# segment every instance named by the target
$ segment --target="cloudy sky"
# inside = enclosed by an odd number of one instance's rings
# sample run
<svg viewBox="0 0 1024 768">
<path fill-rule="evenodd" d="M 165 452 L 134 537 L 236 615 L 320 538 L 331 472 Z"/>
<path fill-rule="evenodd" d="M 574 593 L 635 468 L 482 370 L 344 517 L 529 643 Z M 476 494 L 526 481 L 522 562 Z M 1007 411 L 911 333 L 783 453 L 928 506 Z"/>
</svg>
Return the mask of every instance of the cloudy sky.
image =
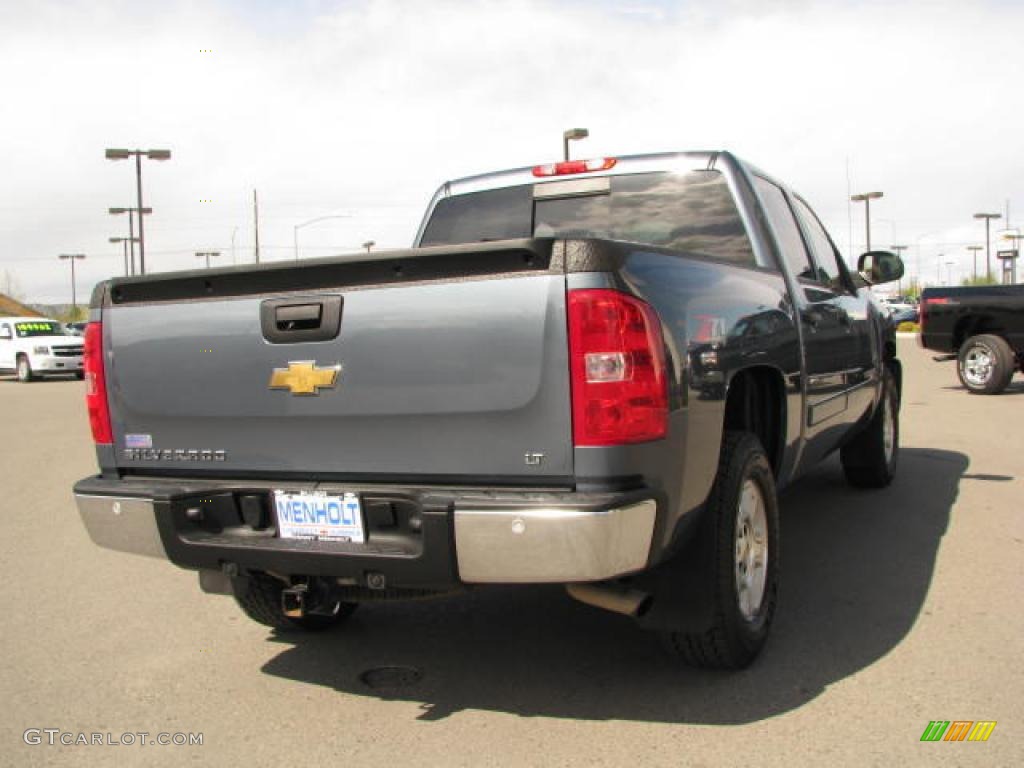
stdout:
<svg viewBox="0 0 1024 768">
<path fill-rule="evenodd" d="M 815 205 L 843 252 L 863 250 L 863 207 L 848 208 L 847 192 L 882 190 L 886 196 L 872 206 L 874 245 L 908 244 L 907 265 L 930 281 L 969 274 L 971 257 L 965 246 L 984 242 L 984 227 L 971 217 L 977 211 L 1010 212 L 1011 225 L 1024 224 L 1024 2 L 777 2 L 746 0 L 533 0 L 529 1 L 271 0 L 145 3 L 97 0 L 66 2 L 0 0 L 0 291 L 11 285 L 32 302 L 69 301 L 69 268 L 56 255 L 80 251 L 79 296 L 99 279 L 124 272 L 122 251 L 107 238 L 127 235 L 127 220 L 107 215 L 108 206 L 134 206 L 134 164 L 104 160 L 105 147 L 168 148 L 172 160 L 144 163 L 147 263 L 150 272 L 196 267 L 195 251 L 220 250 L 220 264 L 253 260 L 252 190 L 259 190 L 262 258 L 293 259 L 295 227 L 317 217 L 335 216 L 297 230 L 302 258 L 352 251 L 368 239 L 383 247 L 408 245 L 434 189 L 447 178 L 559 159 L 563 129 L 587 126 L 591 137 L 573 147 L 581 157 L 686 149 L 729 149 L 791 184 Z"/>
</svg>

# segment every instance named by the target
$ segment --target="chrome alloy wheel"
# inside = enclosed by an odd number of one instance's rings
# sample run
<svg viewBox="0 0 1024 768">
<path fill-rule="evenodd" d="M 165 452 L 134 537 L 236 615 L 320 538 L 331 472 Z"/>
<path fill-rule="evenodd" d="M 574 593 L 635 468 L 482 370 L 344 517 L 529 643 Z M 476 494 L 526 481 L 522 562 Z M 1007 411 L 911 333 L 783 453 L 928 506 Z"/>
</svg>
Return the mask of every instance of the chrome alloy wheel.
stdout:
<svg viewBox="0 0 1024 768">
<path fill-rule="evenodd" d="M 987 385 L 993 374 L 993 361 L 991 351 L 986 347 L 977 345 L 970 348 L 964 358 L 962 367 L 964 377 L 972 386 L 983 387 Z"/>
<path fill-rule="evenodd" d="M 895 419 L 892 398 L 887 392 L 883 400 L 883 422 L 882 426 L 883 444 L 885 460 L 887 465 L 891 465 L 895 449 L 896 435 Z"/>
<path fill-rule="evenodd" d="M 742 487 L 736 519 L 735 552 L 735 579 L 740 612 L 747 621 L 753 621 L 759 612 L 764 598 L 767 575 L 768 542 L 767 537 L 767 521 L 764 498 L 760 487 L 755 480 L 747 477 Z"/>
</svg>

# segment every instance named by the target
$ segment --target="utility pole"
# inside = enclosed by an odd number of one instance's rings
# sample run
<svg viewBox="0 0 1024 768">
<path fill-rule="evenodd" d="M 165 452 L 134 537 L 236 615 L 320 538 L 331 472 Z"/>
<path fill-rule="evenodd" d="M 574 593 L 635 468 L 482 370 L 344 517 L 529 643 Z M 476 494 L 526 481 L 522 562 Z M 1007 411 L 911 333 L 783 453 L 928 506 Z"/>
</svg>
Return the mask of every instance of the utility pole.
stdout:
<svg viewBox="0 0 1024 768">
<path fill-rule="evenodd" d="M 253 193 L 254 217 L 255 243 L 254 247 L 255 257 L 255 263 L 260 263 L 259 240 L 259 229 L 258 206 L 257 192 L 254 188 Z"/>
<path fill-rule="evenodd" d="M 72 305 L 72 316 L 77 318 L 77 306 L 75 280 L 75 261 L 86 259 L 86 254 L 61 254 L 57 257 L 61 260 L 69 260 L 71 264 Z"/>
</svg>

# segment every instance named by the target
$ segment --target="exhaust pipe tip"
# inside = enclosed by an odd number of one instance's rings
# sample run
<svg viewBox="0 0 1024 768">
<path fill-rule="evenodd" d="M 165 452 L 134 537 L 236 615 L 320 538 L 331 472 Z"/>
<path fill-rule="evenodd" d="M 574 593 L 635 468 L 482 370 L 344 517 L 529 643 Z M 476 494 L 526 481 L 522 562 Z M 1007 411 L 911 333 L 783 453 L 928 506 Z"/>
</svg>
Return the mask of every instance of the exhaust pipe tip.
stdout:
<svg viewBox="0 0 1024 768">
<path fill-rule="evenodd" d="M 609 611 L 633 617 L 642 616 L 649 608 L 653 597 L 648 593 L 626 587 L 601 584 L 579 583 L 565 585 L 567 593 L 573 598 L 580 602 Z"/>
</svg>

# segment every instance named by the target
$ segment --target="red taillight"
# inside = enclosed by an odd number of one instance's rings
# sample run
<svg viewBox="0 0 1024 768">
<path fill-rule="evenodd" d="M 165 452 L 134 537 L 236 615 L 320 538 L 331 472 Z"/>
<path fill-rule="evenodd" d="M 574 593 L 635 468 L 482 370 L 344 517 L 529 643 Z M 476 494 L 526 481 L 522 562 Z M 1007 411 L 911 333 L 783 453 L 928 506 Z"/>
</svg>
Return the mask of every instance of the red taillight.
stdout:
<svg viewBox="0 0 1024 768">
<path fill-rule="evenodd" d="M 617 158 L 594 158 L 596 159 L 570 161 L 541 165 L 534 167 L 532 172 L 534 176 L 541 177 L 578 174 L 612 169 L 617 162 Z"/>
<path fill-rule="evenodd" d="M 574 444 L 578 446 L 602 446 L 653 440 L 666 436 L 668 415 L 665 362 L 662 336 L 656 313 L 646 303 L 617 291 L 602 289 L 571 290 L 568 295 L 568 319 Z"/>
<path fill-rule="evenodd" d="M 86 327 L 84 337 L 83 364 L 86 389 L 86 403 L 94 442 L 98 444 L 113 444 L 103 362 L 102 327 L 101 322 L 89 322 Z"/>
</svg>

